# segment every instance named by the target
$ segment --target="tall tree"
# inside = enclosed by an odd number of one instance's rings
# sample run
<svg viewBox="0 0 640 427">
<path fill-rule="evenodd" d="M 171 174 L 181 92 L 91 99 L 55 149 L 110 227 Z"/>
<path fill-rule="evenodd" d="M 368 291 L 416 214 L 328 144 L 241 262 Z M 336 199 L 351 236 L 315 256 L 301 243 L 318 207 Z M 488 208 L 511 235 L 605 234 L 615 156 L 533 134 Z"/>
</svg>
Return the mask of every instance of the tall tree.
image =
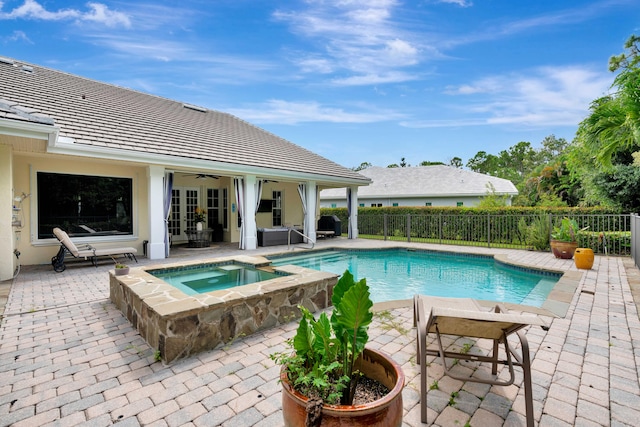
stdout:
<svg viewBox="0 0 640 427">
<path fill-rule="evenodd" d="M 494 155 L 486 153 L 485 151 L 479 151 L 476 155 L 467 162 L 466 166 L 471 170 L 475 172 L 486 174 L 494 176 L 498 176 L 499 167 L 498 164 L 498 157 Z"/>
<path fill-rule="evenodd" d="M 516 185 L 524 180 L 526 175 L 534 169 L 537 155 L 529 142 L 522 141 L 505 151 L 501 151 L 499 155 L 499 164 L 502 172 L 501 173 L 503 178 L 509 179 Z"/>
<path fill-rule="evenodd" d="M 597 158 L 601 165 L 607 168 L 612 166 L 611 159 L 615 152 L 621 149 L 630 148 L 637 149 L 640 144 L 640 70 L 638 66 L 640 62 L 639 49 L 640 37 L 632 35 L 625 44 L 626 52 L 610 58 L 609 65 L 609 70 L 613 72 L 620 71 L 613 81 L 612 88 L 616 89 L 613 94 L 599 98 L 592 102 L 590 109 L 591 113 L 580 125 L 578 131 L 578 136 L 590 151 L 597 153 Z"/>
<path fill-rule="evenodd" d="M 538 152 L 538 162 L 545 164 L 551 162 L 565 151 L 569 144 L 564 138 L 557 139 L 555 135 L 551 134 L 543 139 L 542 144 L 542 148 Z"/>
</svg>

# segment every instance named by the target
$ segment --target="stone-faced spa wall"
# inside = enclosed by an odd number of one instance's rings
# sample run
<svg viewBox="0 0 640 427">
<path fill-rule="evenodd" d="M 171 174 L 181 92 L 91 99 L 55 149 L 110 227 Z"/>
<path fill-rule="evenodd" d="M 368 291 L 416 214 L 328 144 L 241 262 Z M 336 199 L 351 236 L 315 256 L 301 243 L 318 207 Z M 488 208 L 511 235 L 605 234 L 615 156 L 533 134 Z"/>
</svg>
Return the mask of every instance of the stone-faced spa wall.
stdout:
<svg viewBox="0 0 640 427">
<path fill-rule="evenodd" d="M 187 295 L 170 285 L 146 272 L 154 268 L 167 268 L 172 266 L 163 265 L 141 269 L 132 269 L 129 275 L 119 277 L 110 272 L 110 299 L 127 318 L 151 347 L 160 352 L 161 359 L 166 363 L 214 348 L 239 336 L 246 335 L 284 323 L 300 316 L 298 305 L 302 305 L 314 312 L 324 309 L 330 305 L 333 288 L 337 282 L 338 275 L 289 265 L 275 268 L 290 275 L 243 286 L 191 296 Z M 234 256 L 233 261 L 257 266 L 268 265 L 269 261 L 262 257 Z M 229 262 L 230 257 L 179 264 L 182 266 L 199 263 Z"/>
</svg>

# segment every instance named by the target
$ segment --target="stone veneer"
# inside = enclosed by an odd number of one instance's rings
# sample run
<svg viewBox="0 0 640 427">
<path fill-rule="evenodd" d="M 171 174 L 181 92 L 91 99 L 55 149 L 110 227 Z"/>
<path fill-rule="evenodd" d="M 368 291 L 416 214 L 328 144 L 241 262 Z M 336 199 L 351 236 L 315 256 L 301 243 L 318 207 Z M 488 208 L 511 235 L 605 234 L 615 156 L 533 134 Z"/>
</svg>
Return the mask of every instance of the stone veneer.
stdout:
<svg viewBox="0 0 640 427">
<path fill-rule="evenodd" d="M 203 351 L 212 349 L 241 335 L 248 335 L 260 330 L 289 322 L 292 318 L 301 316 L 297 305 L 302 305 L 314 312 L 324 309 L 330 305 L 333 288 L 339 279 L 337 275 L 290 265 L 272 268 L 289 274 L 277 278 L 247 285 L 190 296 L 147 272 L 154 269 L 186 266 L 204 263 L 227 263 L 231 262 L 253 266 L 257 268 L 270 268 L 270 261 L 263 257 L 235 256 L 168 265 L 150 266 L 132 269 L 128 275 L 118 276 L 110 271 L 110 299 L 134 326 L 151 347 L 158 351 L 164 363 L 168 363 Z"/>
</svg>

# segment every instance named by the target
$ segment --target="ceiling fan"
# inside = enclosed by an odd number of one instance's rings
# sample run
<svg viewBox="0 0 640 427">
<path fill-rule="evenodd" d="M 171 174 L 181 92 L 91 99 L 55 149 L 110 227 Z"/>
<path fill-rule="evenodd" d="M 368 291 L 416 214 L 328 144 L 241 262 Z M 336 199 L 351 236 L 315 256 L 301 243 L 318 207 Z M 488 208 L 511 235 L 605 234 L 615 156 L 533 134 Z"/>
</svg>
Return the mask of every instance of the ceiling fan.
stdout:
<svg viewBox="0 0 640 427">
<path fill-rule="evenodd" d="M 195 176 L 197 180 L 198 179 L 206 179 L 210 178 L 215 179 L 219 179 L 220 177 L 215 175 L 205 174 L 201 173 L 199 174 L 186 174 L 183 176 Z"/>
</svg>

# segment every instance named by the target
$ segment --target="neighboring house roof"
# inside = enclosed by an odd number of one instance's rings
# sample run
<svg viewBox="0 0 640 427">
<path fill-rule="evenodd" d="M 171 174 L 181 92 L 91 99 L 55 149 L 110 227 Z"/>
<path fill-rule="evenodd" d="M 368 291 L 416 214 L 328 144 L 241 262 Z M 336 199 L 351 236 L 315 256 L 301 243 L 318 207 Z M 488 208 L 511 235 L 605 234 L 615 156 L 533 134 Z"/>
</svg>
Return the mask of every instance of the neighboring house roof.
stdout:
<svg viewBox="0 0 640 427">
<path fill-rule="evenodd" d="M 7 58 L 0 57 L 0 96 L 9 106 L 18 104 L 29 111 L 37 111 L 52 118 L 60 129 L 60 136 L 72 139 L 75 146 L 82 146 L 117 149 L 140 153 L 162 155 L 229 165 L 249 166 L 254 168 L 304 173 L 342 179 L 360 185 L 366 185 L 369 180 L 351 170 L 231 115 L 136 91 Z M 13 116 L 4 118 L 25 119 L 12 110 Z"/>
<path fill-rule="evenodd" d="M 438 165 L 397 168 L 371 167 L 358 172 L 371 179 L 373 184 L 358 189 L 358 198 L 392 197 L 396 198 L 429 197 L 478 196 L 485 196 L 488 191 L 487 184 L 490 183 L 494 186 L 496 194 L 503 195 L 517 195 L 518 191 L 511 181 L 450 166 Z M 341 188 L 321 190 L 320 199 L 341 199 L 346 198 L 346 190 Z"/>
</svg>

